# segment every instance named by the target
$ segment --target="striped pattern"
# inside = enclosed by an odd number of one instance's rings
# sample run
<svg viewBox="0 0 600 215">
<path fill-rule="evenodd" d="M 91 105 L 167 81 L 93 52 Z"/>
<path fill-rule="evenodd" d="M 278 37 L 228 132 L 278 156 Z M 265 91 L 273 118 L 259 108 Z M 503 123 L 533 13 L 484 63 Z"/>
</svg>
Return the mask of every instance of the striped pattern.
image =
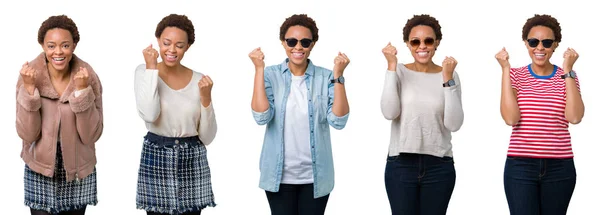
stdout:
<svg viewBox="0 0 600 215">
<path fill-rule="evenodd" d="M 97 205 L 97 188 L 96 169 L 87 177 L 78 181 L 67 182 L 63 162 L 60 144 L 57 147 L 56 163 L 54 177 L 48 177 L 35 172 L 25 165 L 24 176 L 24 192 L 25 205 L 36 210 L 46 211 L 52 214 L 67 211 L 80 209 L 88 205 Z"/>
<path fill-rule="evenodd" d="M 512 85 L 517 91 L 517 99 L 521 114 L 521 119 L 513 128 L 508 151 L 508 156 L 540 158 L 572 158 L 573 154 L 571 146 L 571 137 L 568 130 L 569 124 L 564 115 L 566 100 L 566 88 L 565 81 L 559 77 L 564 73 L 562 68 L 555 66 L 555 72 L 553 76 L 537 77 L 531 71 L 529 66 L 525 66 L 518 68 L 511 68 L 510 74 Z M 577 87 L 579 90 L 579 82 L 576 78 Z"/>
<path fill-rule="evenodd" d="M 144 142 L 138 176 L 136 203 L 137 203 L 137 208 L 152 212 L 175 214 L 194 211 L 198 211 L 208 206 L 214 207 L 215 205 L 212 189 L 210 172 L 206 155 L 206 148 L 197 137 L 195 141 L 180 141 L 176 144 L 168 145 L 153 142 L 146 138 Z"/>
</svg>

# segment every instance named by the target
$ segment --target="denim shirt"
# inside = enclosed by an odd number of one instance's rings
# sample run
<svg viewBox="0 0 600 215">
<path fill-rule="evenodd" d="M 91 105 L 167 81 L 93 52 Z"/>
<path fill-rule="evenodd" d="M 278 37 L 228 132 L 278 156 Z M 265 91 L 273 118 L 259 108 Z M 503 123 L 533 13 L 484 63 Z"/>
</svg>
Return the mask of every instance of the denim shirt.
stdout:
<svg viewBox="0 0 600 215">
<path fill-rule="evenodd" d="M 309 59 L 305 75 L 308 98 L 308 109 L 310 128 L 310 142 L 312 161 L 314 185 L 314 199 L 327 195 L 334 189 L 334 172 L 329 125 L 339 130 L 345 127 L 349 114 L 339 117 L 333 114 L 332 110 L 334 98 L 334 84 L 330 82 L 333 78 L 333 71 L 320 67 L 314 66 Z M 260 160 L 260 169 L 261 173 L 259 187 L 269 192 L 278 192 L 282 177 L 284 157 L 284 125 L 286 106 L 291 84 L 291 72 L 288 66 L 289 58 L 282 63 L 265 68 L 264 74 L 266 94 L 269 102 L 269 108 L 264 112 L 252 111 L 255 121 L 260 125 L 267 125 Z"/>
</svg>

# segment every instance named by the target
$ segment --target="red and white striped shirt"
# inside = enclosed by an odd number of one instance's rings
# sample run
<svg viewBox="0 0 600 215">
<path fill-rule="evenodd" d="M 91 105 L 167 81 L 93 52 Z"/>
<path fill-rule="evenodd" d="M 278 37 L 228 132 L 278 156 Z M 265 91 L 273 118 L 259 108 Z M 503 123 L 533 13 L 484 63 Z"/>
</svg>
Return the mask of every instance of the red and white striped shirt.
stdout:
<svg viewBox="0 0 600 215">
<path fill-rule="evenodd" d="M 530 65 L 517 68 L 511 68 L 510 75 L 512 87 L 517 90 L 517 100 L 521 115 L 518 123 L 513 128 L 508 151 L 508 156 L 540 158 L 572 158 L 573 154 L 571 144 L 571 137 L 568 130 L 569 122 L 565 119 L 566 93 L 566 85 L 565 80 L 561 78 L 564 73 L 562 68 L 555 65 L 553 73 L 547 76 L 540 76 L 533 73 Z M 576 84 L 579 91 L 579 82 L 576 77 Z"/>
</svg>

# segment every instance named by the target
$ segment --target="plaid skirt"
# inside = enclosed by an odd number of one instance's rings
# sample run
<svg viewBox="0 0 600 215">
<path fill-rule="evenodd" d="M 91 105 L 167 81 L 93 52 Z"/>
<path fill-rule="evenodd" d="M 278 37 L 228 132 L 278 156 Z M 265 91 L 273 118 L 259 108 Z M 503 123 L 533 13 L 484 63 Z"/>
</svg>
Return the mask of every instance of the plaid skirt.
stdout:
<svg viewBox="0 0 600 215">
<path fill-rule="evenodd" d="M 87 177 L 78 181 L 66 182 L 66 174 L 63 163 L 63 159 L 60 144 L 58 144 L 57 149 L 54 177 L 48 177 L 33 171 L 26 164 L 24 174 L 24 199 L 25 205 L 33 209 L 46 211 L 52 214 L 67 211 L 80 209 L 88 205 L 97 205 L 97 186 L 96 169 Z"/>
<path fill-rule="evenodd" d="M 148 132 L 144 139 L 138 176 L 136 202 L 137 208 L 152 212 L 175 214 L 198 211 L 208 206 L 212 207 L 216 206 L 212 189 L 210 170 L 207 159 L 207 153 L 206 149 L 197 136 L 193 137 L 175 138 L 161 136 Z"/>
</svg>

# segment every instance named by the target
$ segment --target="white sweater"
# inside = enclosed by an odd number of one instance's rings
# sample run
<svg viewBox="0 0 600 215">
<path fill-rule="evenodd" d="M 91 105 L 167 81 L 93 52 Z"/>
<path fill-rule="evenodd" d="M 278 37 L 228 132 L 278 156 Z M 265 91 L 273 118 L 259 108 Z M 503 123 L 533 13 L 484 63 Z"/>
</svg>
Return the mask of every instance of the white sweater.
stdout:
<svg viewBox="0 0 600 215">
<path fill-rule="evenodd" d="M 174 90 L 167 85 L 158 75 L 158 70 L 146 70 L 144 63 L 136 68 L 134 86 L 136 100 L 136 104 L 139 116 L 146 122 L 146 126 L 149 131 L 156 134 L 167 137 L 186 137 L 198 135 L 203 144 L 207 145 L 211 143 L 216 135 L 217 127 L 215 115 L 212 104 L 205 108 L 201 103 L 198 82 L 204 75 L 194 71 L 191 81 L 183 88 L 178 90 Z"/>
<path fill-rule="evenodd" d="M 432 73 L 419 72 L 407 69 L 404 64 L 398 64 L 396 71 L 387 71 L 381 101 L 381 110 L 385 118 L 392 121 L 391 126 L 391 135 L 388 156 L 394 156 L 400 153 L 412 153 L 432 155 L 437 157 L 452 156 L 451 132 L 457 131 L 462 125 L 464 117 L 461 99 L 461 85 L 457 72 L 452 73 L 456 85 L 451 87 L 443 87 L 443 79 L 442 72 Z"/>
</svg>

